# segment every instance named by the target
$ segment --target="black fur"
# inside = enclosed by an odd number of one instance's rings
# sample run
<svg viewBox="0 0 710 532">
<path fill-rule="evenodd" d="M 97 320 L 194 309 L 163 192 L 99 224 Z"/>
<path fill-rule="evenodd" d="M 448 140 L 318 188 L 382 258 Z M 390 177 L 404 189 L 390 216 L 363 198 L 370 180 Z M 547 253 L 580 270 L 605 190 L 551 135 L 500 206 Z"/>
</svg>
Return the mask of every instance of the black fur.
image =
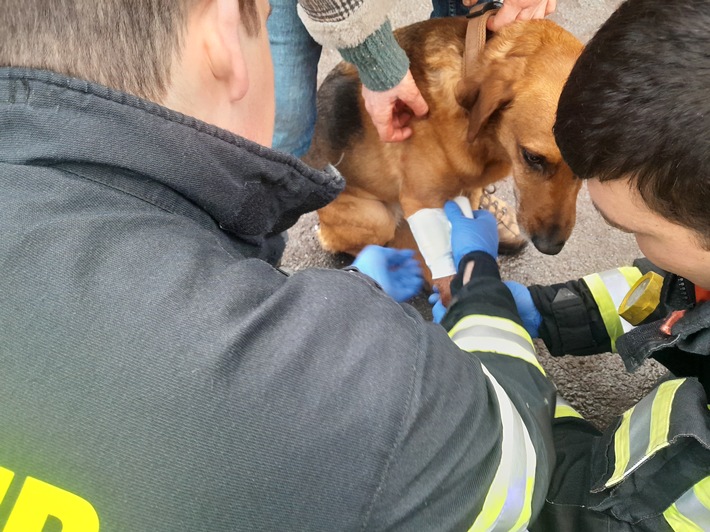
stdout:
<svg viewBox="0 0 710 532">
<path fill-rule="evenodd" d="M 338 65 L 325 79 L 318 93 L 318 119 L 323 129 L 324 136 L 330 146 L 337 151 L 344 149 L 354 140 L 362 136 L 364 131 L 361 113 L 358 102 L 358 97 L 361 89 L 361 85 L 358 79 L 344 73 L 342 65 Z"/>
</svg>

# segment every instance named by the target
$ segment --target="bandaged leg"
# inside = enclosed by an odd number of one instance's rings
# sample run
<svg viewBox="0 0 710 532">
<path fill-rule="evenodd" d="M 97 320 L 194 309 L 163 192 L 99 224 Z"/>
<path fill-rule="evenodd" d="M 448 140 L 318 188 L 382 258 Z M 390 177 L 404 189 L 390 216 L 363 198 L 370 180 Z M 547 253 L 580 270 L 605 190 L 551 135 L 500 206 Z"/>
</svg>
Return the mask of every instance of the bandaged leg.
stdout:
<svg viewBox="0 0 710 532">
<path fill-rule="evenodd" d="M 427 266 L 430 270 L 433 279 L 451 276 L 456 274 L 456 266 L 453 261 L 451 246 L 451 226 L 443 209 L 426 208 L 418 211 L 407 218 L 411 230 Z M 453 200 L 458 204 L 465 216 L 472 217 L 472 210 L 469 200 L 462 195 Z"/>
</svg>

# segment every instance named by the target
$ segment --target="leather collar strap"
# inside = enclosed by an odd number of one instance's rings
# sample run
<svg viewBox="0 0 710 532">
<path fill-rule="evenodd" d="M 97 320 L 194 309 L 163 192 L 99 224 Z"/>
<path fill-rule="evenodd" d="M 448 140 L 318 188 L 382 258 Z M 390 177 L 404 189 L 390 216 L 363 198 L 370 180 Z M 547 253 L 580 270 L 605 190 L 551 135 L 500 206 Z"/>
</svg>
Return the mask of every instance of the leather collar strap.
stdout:
<svg viewBox="0 0 710 532">
<path fill-rule="evenodd" d="M 466 16 L 469 20 L 467 28 L 464 55 L 464 62 L 463 77 L 465 78 L 468 73 L 472 72 L 479 55 L 485 46 L 487 38 L 487 20 L 501 8 L 501 2 L 487 2 L 473 6 Z"/>
</svg>

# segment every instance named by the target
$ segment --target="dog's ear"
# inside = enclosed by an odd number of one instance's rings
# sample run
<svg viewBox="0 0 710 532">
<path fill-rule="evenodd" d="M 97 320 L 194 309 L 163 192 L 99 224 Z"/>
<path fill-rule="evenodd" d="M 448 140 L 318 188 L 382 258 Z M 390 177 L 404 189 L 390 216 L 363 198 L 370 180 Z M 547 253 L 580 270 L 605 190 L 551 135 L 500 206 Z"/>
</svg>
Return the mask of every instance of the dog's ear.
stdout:
<svg viewBox="0 0 710 532">
<path fill-rule="evenodd" d="M 507 106 L 514 99 L 514 91 L 513 87 L 514 79 L 504 74 L 512 72 L 511 68 L 504 68 L 505 72 L 492 73 L 480 80 L 475 77 L 460 80 L 456 90 L 456 97 L 459 104 L 469 112 L 468 142 L 473 142 L 483 127 L 495 112 Z"/>
</svg>

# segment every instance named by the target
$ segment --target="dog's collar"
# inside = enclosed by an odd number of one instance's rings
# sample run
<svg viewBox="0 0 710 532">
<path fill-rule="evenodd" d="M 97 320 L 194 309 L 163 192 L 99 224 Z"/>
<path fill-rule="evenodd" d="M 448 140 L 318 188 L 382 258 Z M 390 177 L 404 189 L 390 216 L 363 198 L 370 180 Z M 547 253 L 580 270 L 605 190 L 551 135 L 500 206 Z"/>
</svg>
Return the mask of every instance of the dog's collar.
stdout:
<svg viewBox="0 0 710 532">
<path fill-rule="evenodd" d="M 485 46 L 487 39 L 487 21 L 493 15 L 502 7 L 502 3 L 497 1 L 481 3 L 474 5 L 466 16 L 469 20 L 467 28 L 464 52 L 464 62 L 463 77 L 465 78 L 467 73 L 471 73 L 479 55 Z"/>
</svg>

